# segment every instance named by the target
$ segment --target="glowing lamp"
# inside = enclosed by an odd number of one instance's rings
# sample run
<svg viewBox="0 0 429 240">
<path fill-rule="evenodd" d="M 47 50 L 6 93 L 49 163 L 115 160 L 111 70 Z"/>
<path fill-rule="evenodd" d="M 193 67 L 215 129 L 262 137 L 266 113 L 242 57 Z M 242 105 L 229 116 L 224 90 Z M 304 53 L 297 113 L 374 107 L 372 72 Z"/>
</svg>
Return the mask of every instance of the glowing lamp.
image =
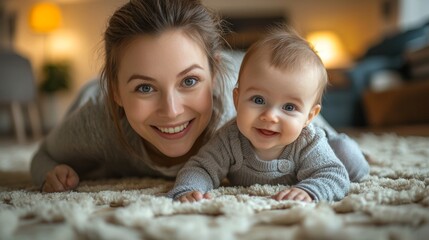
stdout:
<svg viewBox="0 0 429 240">
<path fill-rule="evenodd" d="M 337 67 L 349 64 L 349 59 L 343 48 L 343 47 L 339 38 L 336 34 L 330 31 L 318 31 L 310 33 L 307 37 L 307 41 L 311 43 L 314 47 L 320 57 L 327 68 Z"/>
<path fill-rule="evenodd" d="M 33 6 L 30 12 L 29 23 L 31 27 L 35 32 L 42 33 L 48 33 L 53 31 L 60 27 L 62 20 L 61 12 L 59 7 L 55 3 L 43 2 L 42 3 L 38 3 Z"/>
</svg>

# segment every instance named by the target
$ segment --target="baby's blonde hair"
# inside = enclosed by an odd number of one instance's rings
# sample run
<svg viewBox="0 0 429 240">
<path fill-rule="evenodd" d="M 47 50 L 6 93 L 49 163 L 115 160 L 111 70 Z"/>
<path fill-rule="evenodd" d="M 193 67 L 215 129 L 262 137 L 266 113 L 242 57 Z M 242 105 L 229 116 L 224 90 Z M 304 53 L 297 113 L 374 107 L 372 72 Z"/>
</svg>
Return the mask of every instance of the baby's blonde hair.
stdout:
<svg viewBox="0 0 429 240">
<path fill-rule="evenodd" d="M 266 37 L 254 43 L 247 51 L 244 57 L 240 68 L 238 80 L 239 81 L 243 70 L 246 66 L 250 58 L 262 49 L 268 51 L 270 55 L 270 63 L 273 67 L 294 71 L 299 71 L 310 65 L 316 72 L 318 79 L 318 88 L 319 90 L 317 94 L 315 104 L 321 104 L 323 93 L 328 83 L 328 78 L 326 69 L 322 61 L 315 50 L 312 45 L 299 35 L 296 31 L 289 27 L 282 26 L 282 27 L 273 28 L 269 32 Z"/>
</svg>

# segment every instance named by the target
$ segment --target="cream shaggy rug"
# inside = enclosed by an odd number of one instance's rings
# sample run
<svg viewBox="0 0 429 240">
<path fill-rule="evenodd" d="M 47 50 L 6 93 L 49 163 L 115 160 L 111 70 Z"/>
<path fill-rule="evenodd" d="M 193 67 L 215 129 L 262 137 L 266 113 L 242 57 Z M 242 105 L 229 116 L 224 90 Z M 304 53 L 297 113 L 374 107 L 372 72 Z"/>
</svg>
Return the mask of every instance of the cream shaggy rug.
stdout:
<svg viewBox="0 0 429 240">
<path fill-rule="evenodd" d="M 276 186 L 256 185 L 248 188 L 236 187 L 223 187 L 213 191 L 214 199 L 195 203 L 181 204 L 161 196 L 172 186 L 172 182 L 156 179 L 128 179 L 82 182 L 78 189 L 72 192 L 49 194 L 41 194 L 31 185 L 27 171 L 31 155 L 36 148 L 36 144 L 22 146 L 0 145 L 0 239 L 199 239 L 379 239 L 429 239 L 429 137 L 400 137 L 393 134 L 376 135 L 364 134 L 356 139 L 364 150 L 371 156 L 371 174 L 367 180 L 358 184 L 353 184 L 347 197 L 340 202 L 311 204 L 292 201 L 275 201 L 267 197 L 286 186 Z"/>
</svg>

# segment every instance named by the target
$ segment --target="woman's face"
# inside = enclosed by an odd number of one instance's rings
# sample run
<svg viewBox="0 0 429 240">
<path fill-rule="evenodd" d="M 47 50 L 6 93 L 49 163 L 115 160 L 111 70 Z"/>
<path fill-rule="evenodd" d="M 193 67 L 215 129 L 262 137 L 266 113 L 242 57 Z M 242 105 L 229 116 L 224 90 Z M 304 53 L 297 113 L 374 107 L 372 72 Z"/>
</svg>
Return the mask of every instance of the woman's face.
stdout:
<svg viewBox="0 0 429 240">
<path fill-rule="evenodd" d="M 116 103 L 123 107 L 127 118 L 132 128 L 143 138 L 164 154 L 170 157 L 178 157 L 187 153 L 207 126 L 211 117 L 213 104 L 212 100 L 213 80 L 207 57 L 200 45 L 179 30 L 172 30 L 158 35 L 138 37 L 127 46 L 120 60 L 118 75 L 118 93 L 115 97 Z"/>
</svg>

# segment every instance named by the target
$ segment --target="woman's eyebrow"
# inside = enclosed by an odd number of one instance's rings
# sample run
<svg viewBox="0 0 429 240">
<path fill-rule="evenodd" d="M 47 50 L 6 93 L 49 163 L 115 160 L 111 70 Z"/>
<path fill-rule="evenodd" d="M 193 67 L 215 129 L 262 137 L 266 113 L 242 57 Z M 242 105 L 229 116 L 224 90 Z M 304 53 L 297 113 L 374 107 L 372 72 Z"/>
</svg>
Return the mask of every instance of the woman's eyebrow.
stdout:
<svg viewBox="0 0 429 240">
<path fill-rule="evenodd" d="M 177 76 L 177 77 L 181 77 L 185 75 L 189 72 L 194 69 L 199 69 L 204 70 L 202 66 L 201 68 L 201 66 L 197 64 L 194 64 L 192 65 L 180 72 Z"/>
<path fill-rule="evenodd" d="M 127 83 L 128 83 L 131 81 L 136 79 L 140 80 L 153 81 L 157 81 L 153 78 L 145 75 L 139 74 L 133 74 L 128 78 Z M 180 72 L 177 76 L 178 78 L 183 76 L 194 69 L 199 69 L 204 70 L 202 69 L 204 68 L 197 64 L 194 64 L 192 65 Z"/>
<path fill-rule="evenodd" d="M 132 75 L 128 78 L 127 83 L 128 83 L 133 80 L 140 79 L 140 80 L 155 81 L 155 79 L 151 77 L 139 74 L 134 74 Z"/>
</svg>

